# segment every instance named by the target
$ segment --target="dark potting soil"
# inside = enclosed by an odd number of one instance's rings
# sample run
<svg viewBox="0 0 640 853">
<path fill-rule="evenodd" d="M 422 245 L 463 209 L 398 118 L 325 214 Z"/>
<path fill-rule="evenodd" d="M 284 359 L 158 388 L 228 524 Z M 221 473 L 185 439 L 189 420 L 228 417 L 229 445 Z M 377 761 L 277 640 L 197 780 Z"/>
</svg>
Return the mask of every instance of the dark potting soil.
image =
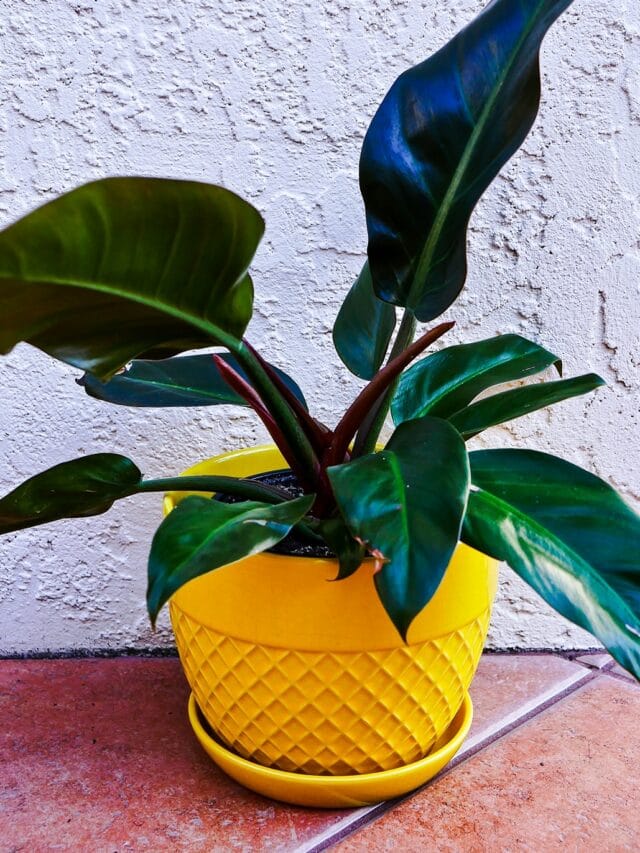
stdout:
<svg viewBox="0 0 640 853">
<path fill-rule="evenodd" d="M 334 553 L 326 544 L 314 543 L 293 531 L 268 551 L 272 553 L 294 556 L 300 556 L 318 558 L 335 557 Z M 289 470 L 280 470 L 257 475 L 248 479 L 276 487 L 288 493 L 292 499 L 302 496 L 304 492 L 295 475 Z M 240 497 L 219 493 L 213 499 L 228 503 L 236 503 L 244 500 Z"/>
</svg>

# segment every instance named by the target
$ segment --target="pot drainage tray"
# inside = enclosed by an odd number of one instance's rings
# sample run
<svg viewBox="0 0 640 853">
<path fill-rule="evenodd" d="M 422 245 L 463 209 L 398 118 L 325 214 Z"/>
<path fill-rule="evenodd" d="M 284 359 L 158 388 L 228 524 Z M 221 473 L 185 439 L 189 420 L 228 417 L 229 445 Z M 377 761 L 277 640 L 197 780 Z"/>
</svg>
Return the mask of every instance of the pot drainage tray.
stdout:
<svg viewBox="0 0 640 853">
<path fill-rule="evenodd" d="M 261 795 L 295 805 L 330 808 L 350 808 L 370 805 L 406 794 L 430 780 L 447 764 L 460 748 L 470 728 L 473 712 L 471 698 L 467 693 L 462 705 L 446 733 L 436 745 L 436 749 L 424 758 L 399 768 L 378 772 L 345 776 L 307 775 L 265 767 L 243 758 L 226 748 L 212 736 L 205 726 L 195 699 L 191 693 L 188 709 L 190 723 L 201 745 L 214 762 L 228 775 L 236 781 Z"/>
</svg>

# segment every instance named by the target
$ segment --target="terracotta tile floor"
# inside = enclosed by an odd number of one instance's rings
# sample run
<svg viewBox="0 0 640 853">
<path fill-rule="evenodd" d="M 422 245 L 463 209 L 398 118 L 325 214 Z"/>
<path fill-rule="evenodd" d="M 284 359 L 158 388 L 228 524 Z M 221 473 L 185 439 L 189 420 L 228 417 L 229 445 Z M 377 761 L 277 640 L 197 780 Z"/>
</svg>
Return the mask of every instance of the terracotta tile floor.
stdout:
<svg viewBox="0 0 640 853">
<path fill-rule="evenodd" d="M 476 718 L 469 738 L 452 765 L 428 786 L 400 802 L 346 812 L 294 808 L 263 799 L 233 784 L 208 760 L 189 731 L 185 713 L 187 691 L 177 660 L 136 658 L 0 661 L 0 851 L 45 851 L 255 851 L 457 851 L 637 851 L 640 838 L 640 689 L 604 655 L 587 655 L 573 661 L 553 655 L 486 655 L 472 687 Z"/>
</svg>

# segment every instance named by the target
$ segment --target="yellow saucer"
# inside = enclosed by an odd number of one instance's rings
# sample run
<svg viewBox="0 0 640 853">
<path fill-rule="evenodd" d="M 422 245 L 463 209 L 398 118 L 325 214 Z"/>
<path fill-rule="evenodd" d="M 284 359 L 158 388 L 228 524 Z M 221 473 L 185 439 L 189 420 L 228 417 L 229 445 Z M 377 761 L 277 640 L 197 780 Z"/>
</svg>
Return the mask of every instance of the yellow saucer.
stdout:
<svg viewBox="0 0 640 853">
<path fill-rule="evenodd" d="M 247 760 L 230 751 L 213 738 L 203 724 L 193 692 L 189 700 L 188 712 L 191 725 L 201 745 L 214 762 L 229 776 L 246 787 L 264 796 L 295 805 L 328 808 L 351 808 L 374 804 L 406 794 L 430 780 L 447 764 L 460 748 L 470 728 L 473 714 L 472 702 L 468 694 L 449 728 L 430 754 L 417 762 L 392 770 L 349 776 L 328 776 L 308 775 L 268 768 Z"/>
</svg>

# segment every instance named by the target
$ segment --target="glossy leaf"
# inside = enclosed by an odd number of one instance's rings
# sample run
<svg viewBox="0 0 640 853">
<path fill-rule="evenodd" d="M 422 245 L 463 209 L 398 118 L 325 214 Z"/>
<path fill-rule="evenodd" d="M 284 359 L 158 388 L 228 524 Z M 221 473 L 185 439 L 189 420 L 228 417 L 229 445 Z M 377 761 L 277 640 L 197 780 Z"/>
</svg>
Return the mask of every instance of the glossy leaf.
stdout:
<svg viewBox="0 0 640 853">
<path fill-rule="evenodd" d="M 196 496 L 187 497 L 165 519 L 154 536 L 149 559 L 147 605 L 153 623 L 160 609 L 173 593 L 188 581 L 219 567 L 265 550 L 282 540 L 294 525 L 309 511 L 314 499 L 313 494 L 275 505 L 249 501 L 241 503 L 228 504 Z"/>
<path fill-rule="evenodd" d="M 535 119 L 540 99 L 539 48 L 546 31 L 572 0 L 493 0 L 471 23 L 431 58 L 402 74 L 392 86 L 375 115 L 364 141 L 360 164 L 360 184 L 365 203 L 369 238 L 368 254 L 376 295 L 391 303 L 408 307 L 423 322 L 437 317 L 455 300 L 466 279 L 466 229 L 472 210 L 488 185 L 525 139 Z"/>
<path fill-rule="evenodd" d="M 451 416 L 449 420 L 466 439 L 471 438 L 489 427 L 521 417 L 534 411 L 564 400 L 587 393 L 605 384 L 603 380 L 595 374 L 588 374 L 583 376 L 552 382 L 546 382 L 505 391 L 474 403 Z"/>
<path fill-rule="evenodd" d="M 117 499 L 125 497 L 135 492 L 141 481 L 141 473 L 132 461 L 125 457 L 115 454 L 101 453 L 59 464 L 30 478 L 0 500 L 0 533 L 6 533 L 65 518 L 91 516 L 105 513 Z"/>
<path fill-rule="evenodd" d="M 396 313 L 394 307 L 378 298 L 374 291 L 368 262 L 366 262 L 358 278 L 351 288 L 340 309 L 333 328 L 333 340 L 337 352 L 343 362 L 351 372 L 360 378 L 370 380 L 382 365 L 396 324 Z"/>
<path fill-rule="evenodd" d="M 116 454 L 94 454 L 57 465 L 27 480 L 0 500 L 0 534 L 38 525 L 65 518 L 90 516 L 106 512 L 116 500 L 140 493 L 175 491 L 222 492 L 236 496 L 241 499 L 280 504 L 289 498 L 287 493 L 266 484 L 244 479 L 224 476 L 181 476 L 143 481 L 139 470 L 130 459 Z"/>
<path fill-rule="evenodd" d="M 180 407 L 203 406 L 222 404 L 247 405 L 244 399 L 234 392 L 224 380 L 210 353 L 159 360 L 135 360 L 121 373 L 104 382 L 90 374 L 86 374 L 78 381 L 92 397 L 120 405 L 136 407 Z M 274 368 L 286 384 L 306 408 L 306 403 L 302 392 L 296 383 L 282 371 Z M 248 377 L 233 355 L 224 353 L 219 356 L 247 381 Z"/>
<path fill-rule="evenodd" d="M 135 356 L 145 354 L 157 357 L 217 343 L 227 346 L 227 340 L 241 337 L 252 313 L 252 284 L 246 272 L 265 228 L 261 216 L 251 205 L 223 188 L 195 182 L 145 178 L 112 178 L 87 184 L 44 205 L 0 233 L 0 352 L 4 353 L 23 340 L 64 361 L 106 379 Z"/>
<path fill-rule="evenodd" d="M 328 473 L 338 505 L 353 534 L 364 542 L 379 564 L 379 571 L 374 578 L 381 602 L 404 639 L 412 620 L 430 600 L 440 583 L 457 543 L 466 503 L 469 484 L 468 460 L 464 444 L 459 435 L 445 420 L 426 417 L 404 423 L 398 427 L 384 450 L 329 469 Z"/>
<path fill-rule="evenodd" d="M 623 666 L 640 678 L 640 519 L 610 486 L 594 475 L 558 458 L 539 452 L 523 450 L 474 451 L 470 456 L 472 481 L 477 490 L 471 493 L 462 537 L 468 544 L 505 561 L 553 607 L 564 616 L 596 636 Z"/>
<path fill-rule="evenodd" d="M 555 364 L 561 373 L 561 363 L 557 356 L 535 343 L 515 334 L 506 334 L 471 343 L 446 347 L 414 364 L 402 374 L 392 405 L 392 414 L 395 424 L 428 414 L 435 417 L 448 418 L 466 406 L 478 395 L 489 388 L 503 383 L 520 380 L 537 373 Z"/>
</svg>

